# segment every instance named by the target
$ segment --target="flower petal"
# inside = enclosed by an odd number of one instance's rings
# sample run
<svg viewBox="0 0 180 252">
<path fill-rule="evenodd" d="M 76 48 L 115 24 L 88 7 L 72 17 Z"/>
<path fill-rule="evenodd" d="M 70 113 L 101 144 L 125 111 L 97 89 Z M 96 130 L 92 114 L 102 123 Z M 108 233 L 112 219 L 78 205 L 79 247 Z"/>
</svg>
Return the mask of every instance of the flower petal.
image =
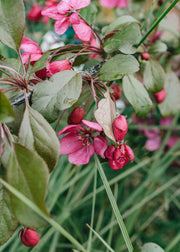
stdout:
<svg viewBox="0 0 180 252">
<path fill-rule="evenodd" d="M 70 163 L 77 164 L 75 165 L 87 164 L 94 153 L 94 149 L 93 145 L 87 145 L 89 146 L 84 146 L 80 149 L 78 151 L 74 152 L 71 154 L 70 154 L 68 159 Z"/>
<path fill-rule="evenodd" d="M 71 0 L 69 1 L 72 7 L 76 10 L 76 9 L 80 9 L 86 7 L 90 4 L 91 0 Z"/>
<path fill-rule="evenodd" d="M 70 2 L 71 1 L 62 0 L 57 6 L 58 12 L 63 15 L 67 14 L 69 10 L 70 11 L 72 8 Z"/>
<path fill-rule="evenodd" d="M 167 144 L 167 147 L 171 148 L 176 144 L 179 139 L 180 141 L 180 137 L 173 135 L 175 136 L 171 136 L 168 140 L 166 146 Z"/>
<path fill-rule="evenodd" d="M 108 8 L 114 8 L 116 6 L 117 2 L 117 0 L 100 0 L 100 4 L 105 7 Z"/>
<path fill-rule="evenodd" d="M 47 68 L 46 66 L 47 70 L 48 74 L 47 73 L 48 77 L 49 77 L 58 72 L 66 70 L 70 70 L 71 68 L 71 63 L 67 60 L 62 60 L 60 61 L 55 61 L 51 63 L 47 62 Z"/>
<path fill-rule="evenodd" d="M 156 138 L 157 136 L 158 138 L 159 133 L 159 129 L 158 128 L 156 129 L 146 129 L 144 130 L 144 134 L 147 138 L 152 139 Z"/>
<path fill-rule="evenodd" d="M 93 143 L 95 152 L 103 158 L 105 158 L 104 153 L 107 148 L 107 141 L 104 137 L 100 136 L 96 136 L 95 138 L 94 136 L 94 141 Z"/>
<path fill-rule="evenodd" d="M 69 26 L 69 21 L 68 17 L 64 17 L 64 15 L 62 18 L 55 22 L 55 32 L 60 35 L 63 35 L 61 34 L 65 33 Z"/>
<path fill-rule="evenodd" d="M 61 145 L 60 152 L 61 155 L 68 155 L 82 148 L 82 142 L 83 141 L 79 140 L 80 134 L 76 134 L 73 132 L 72 132 L 68 134 L 61 139 L 60 144 Z"/>
<path fill-rule="evenodd" d="M 111 159 L 113 159 L 115 149 L 114 145 L 110 145 L 112 146 L 109 146 L 107 150 L 106 149 L 105 154 L 106 158 Z"/>
<path fill-rule="evenodd" d="M 113 159 L 110 159 L 109 162 L 110 167 L 115 170 L 120 169 L 123 167 L 120 168 Z"/>
<path fill-rule="evenodd" d="M 54 5 L 50 7 L 48 7 L 42 10 L 41 14 L 44 16 L 46 16 L 53 19 L 57 20 L 61 18 L 62 17 L 63 17 L 58 11 L 57 7 L 58 6 Z"/>
<path fill-rule="evenodd" d="M 127 145 L 125 145 L 126 151 L 128 156 L 129 156 L 131 164 L 134 160 L 134 153 L 132 149 Z"/>
<path fill-rule="evenodd" d="M 20 49 L 26 52 L 38 54 L 42 54 L 42 53 L 37 44 L 33 41 L 26 37 L 23 37 L 21 44 Z"/>
<path fill-rule="evenodd" d="M 160 148 L 161 144 L 161 139 L 158 135 L 157 137 L 150 139 L 147 140 L 145 146 L 145 148 L 149 151 L 154 151 Z"/>
<path fill-rule="evenodd" d="M 88 121 L 86 120 L 82 120 L 82 123 L 86 126 L 99 132 L 103 131 L 102 130 L 102 127 L 97 123 Z"/>
<path fill-rule="evenodd" d="M 69 125 L 67 126 L 58 132 L 57 136 L 70 132 L 77 132 L 83 127 L 80 125 Z"/>
<path fill-rule="evenodd" d="M 123 8 L 127 6 L 128 4 L 129 6 L 129 0 L 119 0 L 121 1 L 117 1 L 117 4 L 118 8 Z"/>
</svg>

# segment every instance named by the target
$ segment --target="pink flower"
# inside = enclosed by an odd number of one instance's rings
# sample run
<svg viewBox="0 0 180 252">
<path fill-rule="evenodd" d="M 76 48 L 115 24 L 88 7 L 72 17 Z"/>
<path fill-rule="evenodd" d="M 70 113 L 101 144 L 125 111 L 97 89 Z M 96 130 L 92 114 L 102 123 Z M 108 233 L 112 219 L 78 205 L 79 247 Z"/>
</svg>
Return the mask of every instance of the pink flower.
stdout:
<svg viewBox="0 0 180 252">
<path fill-rule="evenodd" d="M 47 68 L 46 66 L 47 72 L 47 76 L 49 77 L 56 73 L 61 71 L 70 70 L 72 66 L 70 62 L 68 61 L 70 60 L 64 60 L 60 61 L 55 61 L 51 63 L 47 62 Z"/>
<path fill-rule="evenodd" d="M 81 40 L 85 41 L 89 41 L 91 37 L 91 32 L 92 34 L 90 27 L 86 24 L 84 20 L 81 19 L 76 11 L 77 10 L 81 9 L 88 6 L 90 4 L 90 0 L 62 0 L 57 6 L 53 6 L 46 8 L 42 11 L 42 15 L 47 16 L 56 20 L 55 25 L 55 29 L 56 33 L 60 35 L 64 33 L 68 28 L 70 23 L 71 23 L 75 32 Z"/>
<path fill-rule="evenodd" d="M 116 149 L 114 145 L 108 146 L 110 147 L 106 150 L 105 155 L 109 160 L 109 164 L 111 168 L 115 170 L 120 169 L 122 169 L 127 163 L 130 159 L 131 164 L 134 160 L 134 154 L 132 150 L 129 146 L 125 144 L 122 144 L 118 147 Z"/>
<path fill-rule="evenodd" d="M 30 20 L 35 21 L 33 22 L 38 23 L 40 20 L 42 16 L 41 14 L 42 8 L 39 4 L 34 4 L 33 6 L 29 11 L 27 15 L 27 18 Z"/>
<path fill-rule="evenodd" d="M 104 153 L 107 147 L 107 140 L 103 137 L 99 135 L 95 136 L 94 135 L 95 132 L 101 132 L 102 128 L 98 123 L 90 122 L 86 120 L 82 120 L 82 124 L 88 127 L 84 128 L 83 129 L 82 125 L 71 125 L 67 126 L 58 133 L 58 136 L 64 134 L 68 133 L 67 135 L 62 138 L 60 142 L 61 146 L 61 149 L 60 154 L 63 155 L 69 155 L 68 159 L 70 163 L 77 164 L 75 165 L 87 164 L 95 152 L 103 158 L 105 158 Z"/>
<path fill-rule="evenodd" d="M 45 3 L 46 6 L 49 7 L 55 5 L 60 1 L 58 0 L 47 0 Z"/>
<path fill-rule="evenodd" d="M 129 0 L 100 0 L 100 4 L 105 7 L 108 8 L 113 8 L 117 6 L 118 8 L 122 8 L 126 7 L 129 3 Z"/>
</svg>

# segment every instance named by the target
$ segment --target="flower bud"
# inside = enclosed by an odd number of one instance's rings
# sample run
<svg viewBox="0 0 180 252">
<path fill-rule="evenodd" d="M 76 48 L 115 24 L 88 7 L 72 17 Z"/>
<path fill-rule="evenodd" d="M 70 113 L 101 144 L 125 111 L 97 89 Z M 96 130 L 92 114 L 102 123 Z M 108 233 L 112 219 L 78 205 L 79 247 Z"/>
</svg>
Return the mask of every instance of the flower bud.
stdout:
<svg viewBox="0 0 180 252">
<path fill-rule="evenodd" d="M 112 97 L 113 97 L 115 101 L 119 99 L 121 96 L 121 89 L 118 85 L 114 83 L 115 84 L 113 84 L 109 87 L 114 90 L 113 91 Z"/>
<path fill-rule="evenodd" d="M 37 245 L 39 241 L 39 234 L 34 230 L 36 229 L 28 228 L 24 228 L 20 230 L 21 236 L 21 240 L 24 245 L 28 247 L 33 247 Z"/>
<path fill-rule="evenodd" d="M 116 139 L 116 141 L 120 141 L 124 139 L 124 138 L 127 133 L 128 129 L 128 125 L 126 119 L 126 117 L 122 115 L 121 115 L 115 119 L 113 123 L 113 129 L 114 135 Z"/>
<path fill-rule="evenodd" d="M 30 20 L 35 21 L 33 22 L 38 23 L 40 20 L 42 16 L 41 14 L 42 8 L 40 5 L 36 4 L 34 4 L 34 5 L 29 11 L 27 15 L 27 18 Z"/>
<path fill-rule="evenodd" d="M 150 58 L 150 57 L 149 53 L 145 52 L 143 53 L 142 54 L 142 58 L 145 60 L 149 60 Z"/>
<path fill-rule="evenodd" d="M 71 113 L 68 117 L 68 124 L 77 124 L 81 123 L 82 120 L 84 116 L 84 108 L 80 107 L 76 107 Z"/>
<path fill-rule="evenodd" d="M 154 96 L 157 103 L 162 103 L 166 97 L 166 93 L 165 89 L 162 89 L 160 92 L 154 93 Z"/>
</svg>

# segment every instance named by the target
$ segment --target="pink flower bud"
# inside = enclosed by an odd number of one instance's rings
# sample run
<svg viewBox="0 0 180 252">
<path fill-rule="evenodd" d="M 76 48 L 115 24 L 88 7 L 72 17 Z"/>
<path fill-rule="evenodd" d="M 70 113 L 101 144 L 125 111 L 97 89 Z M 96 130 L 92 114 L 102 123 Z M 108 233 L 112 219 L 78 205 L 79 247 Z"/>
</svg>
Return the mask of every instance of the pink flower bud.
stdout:
<svg viewBox="0 0 180 252">
<path fill-rule="evenodd" d="M 114 135 L 117 141 L 119 141 L 123 140 L 125 136 L 127 133 L 128 129 L 128 125 L 126 119 L 126 117 L 122 115 L 121 115 L 115 119 L 113 123 L 113 129 Z"/>
<path fill-rule="evenodd" d="M 142 58 L 145 60 L 149 60 L 150 58 L 150 57 L 149 53 L 145 52 L 143 53 L 142 54 Z"/>
<path fill-rule="evenodd" d="M 30 20 L 35 21 L 33 22 L 38 23 L 40 20 L 42 16 L 41 14 L 42 8 L 40 5 L 36 4 L 29 10 L 29 11 L 27 15 L 27 18 Z"/>
<path fill-rule="evenodd" d="M 166 93 L 165 89 L 162 89 L 160 92 L 154 93 L 154 96 L 157 103 L 162 103 L 166 97 Z"/>
<path fill-rule="evenodd" d="M 82 120 L 84 116 L 84 108 L 80 107 L 76 107 L 71 113 L 68 117 L 68 124 L 77 124 L 81 123 Z"/>
<path fill-rule="evenodd" d="M 111 85 L 110 88 L 113 89 L 114 93 L 113 91 L 112 97 L 113 97 L 115 101 L 119 99 L 121 96 L 121 89 L 119 85 L 118 87 L 118 85 L 114 83 L 114 84 Z"/>
<path fill-rule="evenodd" d="M 39 241 L 39 234 L 34 230 L 36 229 L 28 228 L 24 228 L 20 230 L 21 236 L 21 240 L 24 245 L 28 247 L 33 247 L 37 245 Z"/>
<path fill-rule="evenodd" d="M 114 154 L 115 149 L 114 145 L 110 145 L 112 146 L 109 146 L 107 150 L 105 152 L 105 157 L 109 159 L 113 159 L 114 158 L 113 154 Z"/>
</svg>

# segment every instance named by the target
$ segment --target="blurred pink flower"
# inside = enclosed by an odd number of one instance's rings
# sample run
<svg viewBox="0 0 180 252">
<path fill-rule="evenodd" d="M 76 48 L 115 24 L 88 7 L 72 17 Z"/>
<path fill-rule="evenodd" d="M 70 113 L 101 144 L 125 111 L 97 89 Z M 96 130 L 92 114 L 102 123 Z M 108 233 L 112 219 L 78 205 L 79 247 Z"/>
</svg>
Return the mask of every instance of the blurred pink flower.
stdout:
<svg viewBox="0 0 180 252">
<path fill-rule="evenodd" d="M 82 124 L 86 126 L 86 128 L 83 128 L 82 125 L 71 125 L 67 126 L 58 133 L 58 136 L 64 134 L 68 133 L 67 135 L 63 137 L 60 141 L 61 147 L 60 154 L 63 155 L 69 155 L 68 159 L 70 163 L 77 164 L 75 165 L 87 164 L 95 152 L 103 158 L 105 158 L 104 153 L 107 148 L 107 140 L 103 137 L 99 135 L 95 136 L 94 137 L 94 133 L 102 131 L 102 127 L 97 123 L 91 122 L 86 120 L 82 120 Z"/>
<path fill-rule="evenodd" d="M 34 4 L 33 6 L 29 11 L 27 15 L 27 18 L 30 20 L 35 21 L 33 22 L 38 23 L 42 17 L 41 13 L 42 9 L 42 7 L 38 4 Z"/>
<path fill-rule="evenodd" d="M 108 8 L 113 8 L 117 6 L 118 8 L 122 8 L 126 7 L 129 3 L 129 0 L 100 0 L 100 4 L 105 7 Z"/>
<path fill-rule="evenodd" d="M 50 77 L 54 74 L 61 71 L 70 70 L 72 66 L 70 62 L 68 61 L 70 60 L 64 60 L 60 61 L 55 61 L 51 63 L 47 62 L 47 68 L 46 66 L 47 72 L 47 76 Z"/>
<path fill-rule="evenodd" d="M 86 24 L 84 20 L 81 19 L 76 11 L 77 10 L 81 9 L 88 6 L 90 4 L 90 0 L 62 0 L 56 7 L 56 5 L 49 7 L 45 8 L 42 12 L 42 15 L 47 16 L 51 18 L 56 20 L 55 25 L 55 29 L 56 33 L 60 35 L 64 33 L 68 28 L 70 23 L 71 23 L 75 32 L 81 40 L 85 41 L 89 41 L 92 33 L 90 27 Z"/>
</svg>

